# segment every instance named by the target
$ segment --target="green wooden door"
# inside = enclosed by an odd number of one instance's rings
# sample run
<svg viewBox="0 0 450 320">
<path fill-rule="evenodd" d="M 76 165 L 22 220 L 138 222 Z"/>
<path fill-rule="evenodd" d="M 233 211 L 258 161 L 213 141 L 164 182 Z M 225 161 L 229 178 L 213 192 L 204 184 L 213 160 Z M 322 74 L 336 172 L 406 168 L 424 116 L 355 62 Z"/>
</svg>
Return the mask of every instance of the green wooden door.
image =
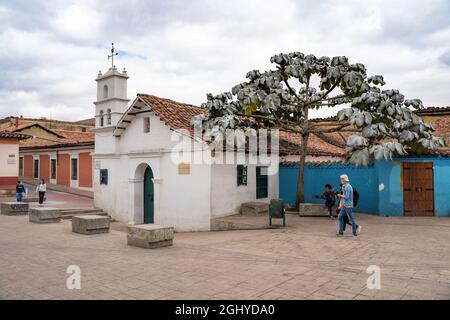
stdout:
<svg viewBox="0 0 450 320">
<path fill-rule="evenodd" d="M 260 166 L 256 167 L 256 198 L 258 199 L 263 198 L 267 198 L 268 196 L 268 184 L 267 167 L 258 167 Z"/>
<path fill-rule="evenodd" d="M 145 224 L 150 223 L 154 223 L 154 194 L 153 175 L 152 171 L 150 167 L 147 167 L 144 177 L 144 222 Z"/>
</svg>

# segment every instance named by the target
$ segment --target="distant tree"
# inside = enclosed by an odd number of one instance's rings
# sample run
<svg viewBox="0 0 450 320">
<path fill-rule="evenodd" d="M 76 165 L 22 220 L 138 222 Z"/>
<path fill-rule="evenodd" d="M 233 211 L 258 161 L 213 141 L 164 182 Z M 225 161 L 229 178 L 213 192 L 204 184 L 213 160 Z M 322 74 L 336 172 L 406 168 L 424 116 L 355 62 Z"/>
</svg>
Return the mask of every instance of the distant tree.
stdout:
<svg viewBox="0 0 450 320">
<path fill-rule="evenodd" d="M 193 123 L 202 127 L 207 135 L 224 134 L 226 129 L 254 130 L 260 128 L 275 128 L 299 134 L 301 139 L 297 193 L 297 205 L 304 201 L 304 168 L 310 134 L 320 134 L 336 132 L 354 132 L 356 128 L 361 130 L 360 134 L 355 134 L 348 137 L 345 150 L 351 155 L 350 162 L 358 166 L 368 166 L 375 159 L 392 159 L 392 155 L 405 155 L 409 152 L 434 149 L 443 144 L 443 140 L 432 135 L 434 129 L 412 111 L 423 107 L 421 100 L 417 99 L 408 100 L 397 90 L 380 90 L 385 83 L 382 75 L 367 76 L 365 65 L 358 63 L 350 64 L 346 56 L 316 58 L 316 56 L 295 52 L 288 54 L 279 54 L 272 57 L 270 61 L 275 65 L 275 69 L 262 72 L 255 70 L 248 72 L 246 77 L 248 81 L 234 86 L 231 91 L 217 95 L 207 94 L 207 102 L 201 106 L 208 109 L 208 113 L 194 118 Z M 324 124 L 310 121 L 309 114 L 310 109 L 328 108 L 338 106 L 347 106 L 337 113 L 338 122 Z"/>
</svg>

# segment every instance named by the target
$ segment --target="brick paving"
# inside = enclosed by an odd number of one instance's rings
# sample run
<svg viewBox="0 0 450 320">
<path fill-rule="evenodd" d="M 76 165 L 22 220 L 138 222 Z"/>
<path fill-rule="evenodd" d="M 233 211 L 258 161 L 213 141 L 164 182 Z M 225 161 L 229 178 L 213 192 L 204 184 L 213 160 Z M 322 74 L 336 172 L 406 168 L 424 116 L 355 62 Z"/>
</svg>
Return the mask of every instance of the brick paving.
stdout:
<svg viewBox="0 0 450 320">
<path fill-rule="evenodd" d="M 43 206 L 59 208 L 94 208 L 93 199 L 81 196 L 61 192 L 53 191 L 46 191 L 46 200 L 43 204 Z M 39 206 L 39 204 L 35 202 L 36 203 L 30 203 L 30 206 L 34 207 L 35 206 Z"/>
<path fill-rule="evenodd" d="M 87 236 L 72 233 L 70 221 L 53 224 L 41 225 L 29 223 L 26 216 L 0 216 L 0 299 L 429 299 L 450 299 L 450 218 L 391 218 L 362 215 L 357 215 L 358 223 L 363 226 L 362 235 L 356 238 L 349 236 L 339 238 L 335 236 L 337 221 L 324 218 L 304 218 L 288 215 L 286 229 L 248 230 L 217 232 L 176 233 L 174 246 L 151 250 L 127 246 L 123 225 L 113 222 L 111 233 Z M 66 267 L 77 264 L 81 269 L 81 290 L 66 289 Z M 381 269 L 381 290 L 368 290 L 366 284 L 368 265 L 378 265 Z"/>
<path fill-rule="evenodd" d="M 46 200 L 42 206 L 60 208 L 94 208 L 93 199 L 73 194 L 65 193 L 52 190 L 47 190 L 46 195 L 45 193 Z M 27 187 L 29 193 L 27 197 L 37 198 L 38 196 L 35 190 L 36 186 L 26 184 L 26 189 Z M 1 202 L 12 201 L 16 201 L 16 197 L 1 197 L 0 200 Z M 41 206 L 36 202 L 31 202 L 30 205 L 32 207 L 36 207 Z"/>
</svg>

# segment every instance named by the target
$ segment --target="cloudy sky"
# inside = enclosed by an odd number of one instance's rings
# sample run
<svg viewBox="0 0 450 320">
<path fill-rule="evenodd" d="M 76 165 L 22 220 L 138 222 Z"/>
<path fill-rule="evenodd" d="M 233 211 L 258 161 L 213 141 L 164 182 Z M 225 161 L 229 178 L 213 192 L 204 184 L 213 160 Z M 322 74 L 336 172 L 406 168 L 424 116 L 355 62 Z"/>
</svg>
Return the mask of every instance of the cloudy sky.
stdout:
<svg viewBox="0 0 450 320">
<path fill-rule="evenodd" d="M 421 98 L 425 105 L 450 106 L 450 0 L 387 0 L 360 1 L 342 0 L 284 0 L 270 1 L 248 0 L 200 0 L 64 1 L 0 0 L 0 116 L 21 115 L 28 117 L 51 117 L 55 119 L 76 120 L 93 117 L 96 91 L 95 78 L 99 70 L 106 71 L 109 66 L 107 55 L 112 41 L 121 54 L 115 59 L 118 69 L 126 67 L 129 74 L 129 97 L 133 98 L 136 93 L 148 93 L 198 105 L 204 101 L 206 92 L 220 93 L 243 81 L 247 71 L 254 69 L 266 69 L 270 67 L 270 55 L 297 51 L 323 56 L 347 55 L 351 61 L 365 63 L 369 73 L 384 75 L 388 87 L 399 89 L 409 98 Z M 315 114 L 321 116 L 334 114 L 337 110 L 324 110 Z"/>
</svg>

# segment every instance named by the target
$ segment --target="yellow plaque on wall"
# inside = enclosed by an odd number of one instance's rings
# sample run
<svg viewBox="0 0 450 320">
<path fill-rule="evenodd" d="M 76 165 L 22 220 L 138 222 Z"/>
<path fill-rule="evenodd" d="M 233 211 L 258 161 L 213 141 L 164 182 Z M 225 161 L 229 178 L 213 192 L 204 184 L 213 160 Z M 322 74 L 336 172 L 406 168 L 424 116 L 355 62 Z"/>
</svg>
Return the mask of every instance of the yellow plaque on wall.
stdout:
<svg viewBox="0 0 450 320">
<path fill-rule="evenodd" d="M 189 175 L 190 173 L 190 164 L 188 163 L 179 163 L 178 166 L 178 174 L 184 174 Z"/>
</svg>

